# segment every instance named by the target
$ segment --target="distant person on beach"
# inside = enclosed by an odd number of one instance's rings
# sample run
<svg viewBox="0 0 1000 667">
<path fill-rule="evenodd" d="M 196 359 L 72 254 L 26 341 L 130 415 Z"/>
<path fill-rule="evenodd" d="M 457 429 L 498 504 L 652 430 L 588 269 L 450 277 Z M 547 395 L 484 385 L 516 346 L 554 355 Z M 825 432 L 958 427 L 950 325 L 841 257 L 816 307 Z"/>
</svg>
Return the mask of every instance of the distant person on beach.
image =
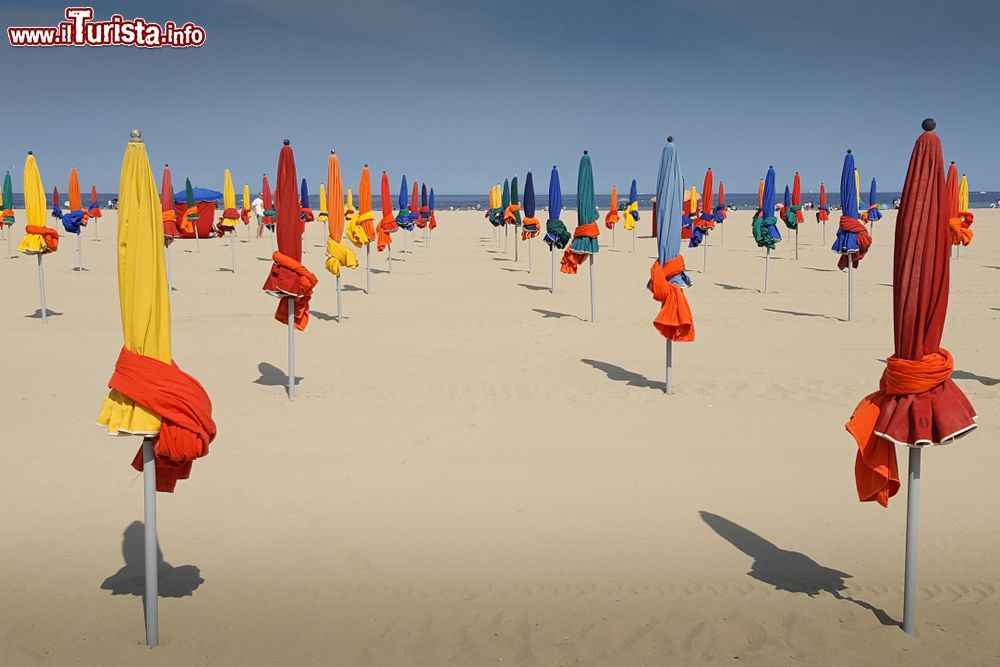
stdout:
<svg viewBox="0 0 1000 667">
<path fill-rule="evenodd" d="M 251 208 L 256 218 L 258 227 L 257 230 L 257 237 L 258 239 L 262 238 L 264 225 L 263 222 L 263 211 L 264 213 L 262 194 L 258 194 L 258 196 L 251 202 Z"/>
</svg>

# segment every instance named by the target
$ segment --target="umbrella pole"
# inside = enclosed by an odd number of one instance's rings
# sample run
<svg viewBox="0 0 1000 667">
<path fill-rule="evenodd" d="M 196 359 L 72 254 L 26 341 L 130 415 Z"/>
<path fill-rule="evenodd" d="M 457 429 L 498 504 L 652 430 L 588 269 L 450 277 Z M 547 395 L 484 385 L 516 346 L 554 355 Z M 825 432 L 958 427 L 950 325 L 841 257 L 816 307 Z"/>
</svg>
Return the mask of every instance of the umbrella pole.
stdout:
<svg viewBox="0 0 1000 667">
<path fill-rule="evenodd" d="M 917 447 L 910 447 L 909 452 L 909 458 L 907 498 L 906 533 L 904 575 L 904 607 L 903 630 L 911 636 L 915 634 L 917 579 L 917 560 L 920 476 L 921 462 L 921 449 Z"/>
<path fill-rule="evenodd" d="M 850 254 L 847 255 L 848 285 L 848 321 L 851 321 L 853 317 L 853 259 Z"/>
<path fill-rule="evenodd" d="M 707 246 L 708 248 L 707 239 L 707 234 L 703 241 L 703 269 L 702 274 L 707 273 Z"/>
<path fill-rule="evenodd" d="M 6 225 L 7 233 L 8 258 L 8 260 L 12 259 L 13 255 L 12 254 L 12 232 L 11 225 Z"/>
<path fill-rule="evenodd" d="M 589 256 L 589 271 L 590 285 L 591 307 L 591 322 L 595 322 L 595 302 L 594 279 L 594 257 L 592 253 Z"/>
<path fill-rule="evenodd" d="M 294 329 L 295 297 L 287 297 L 288 317 L 288 395 L 290 400 L 295 400 L 295 348 Z"/>
<path fill-rule="evenodd" d="M 200 252 L 200 240 L 198 226 L 198 222 L 196 219 L 193 223 L 196 241 L 196 252 Z"/>
<path fill-rule="evenodd" d="M 770 252 L 770 248 L 766 248 L 765 264 L 764 287 L 764 294 L 768 294 L 768 280 L 769 266 Z"/>
<path fill-rule="evenodd" d="M 634 254 L 635 248 L 635 230 L 634 225 L 631 231 L 632 233 L 632 251 Z"/>
<path fill-rule="evenodd" d="M 519 236 L 517 232 L 517 227 L 515 226 L 514 242 L 515 250 L 515 263 L 518 262 L 519 240 Z"/>
<path fill-rule="evenodd" d="M 156 471 L 153 438 L 143 438 L 142 449 L 144 500 L 144 554 L 145 572 L 144 601 L 146 644 L 151 647 L 158 647 L 158 559 L 156 503 Z"/>
<path fill-rule="evenodd" d="M 168 294 L 173 291 L 172 282 L 172 264 L 171 260 L 172 254 L 171 252 L 172 238 L 168 238 L 165 240 L 166 252 L 166 264 L 167 268 L 168 290 Z"/>
<path fill-rule="evenodd" d="M 387 244 L 387 271 L 391 274 L 392 261 L 391 252 L 391 241 L 390 244 Z"/>
<path fill-rule="evenodd" d="M 77 234 L 77 245 L 78 265 L 77 269 L 78 273 L 82 273 L 83 269 L 82 254 L 82 232 L 78 231 Z"/>
<path fill-rule="evenodd" d="M 531 245 L 531 238 L 527 239 L 528 263 L 528 273 L 531 273 L 532 258 Z"/>
<path fill-rule="evenodd" d="M 370 242 L 366 246 L 366 295 L 370 293 L 370 249 L 371 245 Z"/>
<path fill-rule="evenodd" d="M 615 247 L 615 238 L 616 226 L 612 225 L 612 247 Z"/>
<path fill-rule="evenodd" d="M 555 252 L 553 248 L 550 248 L 551 272 L 551 282 L 550 293 L 554 294 L 555 281 L 556 275 L 556 271 Z"/>
<path fill-rule="evenodd" d="M 799 258 L 799 236 L 798 229 L 796 226 L 795 233 L 795 258 L 797 262 Z"/>
<path fill-rule="evenodd" d="M 235 275 L 236 273 L 236 254 L 235 250 L 236 236 L 236 232 L 235 227 L 230 236 L 231 260 L 232 273 Z"/>
<path fill-rule="evenodd" d="M 274 226 L 274 222 L 268 226 L 272 243 L 272 250 L 275 251 L 277 250 L 276 243 Z"/>
<path fill-rule="evenodd" d="M 337 319 L 338 323 L 342 323 L 342 301 L 341 297 L 342 293 L 341 288 L 341 276 L 337 274 L 336 279 L 337 310 Z"/>
<path fill-rule="evenodd" d="M 508 251 L 508 228 L 506 224 L 504 226 L 504 253 L 505 255 Z"/>
<path fill-rule="evenodd" d="M 955 248 L 955 259 L 957 259 L 959 258 L 960 250 L 961 245 L 956 245 Z"/>
<path fill-rule="evenodd" d="M 43 265 L 43 255 L 39 253 L 36 255 L 37 259 L 38 275 L 39 279 L 40 299 L 42 320 L 43 324 L 47 324 L 47 312 L 45 296 L 44 276 Z"/>
<path fill-rule="evenodd" d="M 666 343 L 665 383 L 665 393 L 668 395 L 672 395 L 672 340 L 668 339 L 665 339 Z"/>
<path fill-rule="evenodd" d="M 95 217 L 93 227 L 94 231 L 94 235 L 95 239 L 98 239 L 99 237 L 97 226 L 97 221 Z"/>
<path fill-rule="evenodd" d="M 826 240 L 826 221 L 823 221 L 822 225 L 823 231 L 823 242 L 825 246 Z"/>
</svg>

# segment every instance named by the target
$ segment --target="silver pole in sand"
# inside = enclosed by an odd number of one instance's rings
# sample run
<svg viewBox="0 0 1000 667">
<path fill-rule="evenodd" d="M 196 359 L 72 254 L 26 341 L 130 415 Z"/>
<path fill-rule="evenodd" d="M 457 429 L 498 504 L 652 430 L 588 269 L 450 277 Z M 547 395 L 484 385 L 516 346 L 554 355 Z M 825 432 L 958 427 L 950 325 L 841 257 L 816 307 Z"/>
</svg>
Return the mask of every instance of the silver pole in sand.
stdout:
<svg viewBox="0 0 1000 667">
<path fill-rule="evenodd" d="M 295 347 L 294 330 L 295 297 L 287 297 L 288 315 L 288 393 L 290 401 L 295 399 Z"/>
<path fill-rule="evenodd" d="M 708 248 L 707 239 L 707 234 L 703 239 L 702 243 L 703 245 L 703 274 L 707 272 L 707 246 Z"/>
<path fill-rule="evenodd" d="M 370 293 L 370 253 L 371 243 L 369 242 L 366 246 L 366 295 Z"/>
<path fill-rule="evenodd" d="M 426 226 L 423 231 L 424 232 L 424 236 L 423 240 L 424 246 L 425 248 L 427 246 L 428 238 L 428 230 Z"/>
<path fill-rule="evenodd" d="M 556 268 L 555 249 L 550 247 L 551 273 L 551 282 L 550 293 L 554 294 L 555 281 L 556 275 Z"/>
<path fill-rule="evenodd" d="M 156 471 L 153 438 L 143 438 L 142 449 L 144 500 L 144 555 L 145 573 L 144 600 L 146 644 L 151 647 L 158 646 L 158 564 L 156 498 Z"/>
<path fill-rule="evenodd" d="M 959 258 L 961 245 L 956 245 L 955 248 L 955 257 L 956 261 Z"/>
<path fill-rule="evenodd" d="M 93 222 L 93 227 L 95 240 L 96 239 L 100 238 L 99 237 L 97 226 L 97 219 L 95 218 Z"/>
<path fill-rule="evenodd" d="M 508 250 L 508 228 L 505 222 L 504 227 L 504 254 L 506 254 Z"/>
<path fill-rule="evenodd" d="M 764 289 L 763 293 L 766 294 L 768 293 L 768 278 L 769 268 L 770 248 L 766 248 L 765 265 L 764 285 Z"/>
<path fill-rule="evenodd" d="M 823 229 L 823 242 L 825 246 L 826 240 L 826 221 L 823 221 L 822 225 Z"/>
<path fill-rule="evenodd" d="M 77 269 L 78 273 L 82 273 L 83 269 L 82 254 L 82 232 L 78 231 L 76 235 L 77 237 L 77 245 L 78 265 Z"/>
<path fill-rule="evenodd" d="M 337 274 L 336 279 L 336 285 L 337 307 L 337 319 L 338 323 L 342 323 L 343 316 L 342 315 L 342 301 L 341 294 L 342 296 L 341 285 L 341 276 Z"/>
<path fill-rule="evenodd" d="M 851 321 L 853 316 L 853 259 L 850 254 L 847 255 L 848 283 L 848 321 Z"/>
<path fill-rule="evenodd" d="M 799 258 L 799 238 L 798 227 L 796 227 L 795 232 L 795 260 L 797 261 Z"/>
<path fill-rule="evenodd" d="M 531 274 L 532 264 L 531 238 L 527 239 L 528 263 L 528 273 Z"/>
<path fill-rule="evenodd" d="M 518 229 L 515 225 L 514 241 L 515 251 L 515 263 L 519 262 L 519 238 Z"/>
<path fill-rule="evenodd" d="M 612 225 L 612 247 L 615 247 L 615 237 L 616 225 Z"/>
<path fill-rule="evenodd" d="M 590 284 L 591 306 L 591 322 L 595 322 L 595 302 L 594 279 L 594 258 L 593 254 L 589 254 L 589 270 Z"/>
<path fill-rule="evenodd" d="M 236 239 L 236 232 L 235 227 L 230 236 L 231 260 L 232 273 L 235 275 L 236 273 L 236 253 L 235 249 Z"/>
<path fill-rule="evenodd" d="M 917 447 L 910 447 L 909 452 L 909 464 L 908 479 L 904 578 L 904 607 L 903 630 L 911 636 L 915 634 L 917 581 L 917 561 L 919 506 L 919 497 L 921 458 L 921 449 Z"/>
<path fill-rule="evenodd" d="M 193 220 L 193 225 L 195 234 L 196 244 L 196 252 L 200 252 L 200 240 L 198 226 L 198 220 Z"/>
<path fill-rule="evenodd" d="M 37 259 L 38 275 L 39 279 L 40 299 L 42 320 L 43 324 L 47 323 L 47 312 L 45 296 L 44 276 L 43 265 L 43 255 L 39 253 L 36 255 Z"/>
<path fill-rule="evenodd" d="M 724 222 L 720 222 L 719 224 L 721 228 L 720 230 L 721 234 L 721 240 L 720 238 L 721 243 L 721 247 L 724 247 L 724 232 L 725 226 Z"/>
<path fill-rule="evenodd" d="M 9 261 L 13 257 L 12 252 L 12 226 L 7 224 L 7 237 L 8 257 Z"/>
<path fill-rule="evenodd" d="M 173 239 L 167 238 L 165 242 L 166 250 L 166 260 L 168 284 L 168 294 L 173 291 L 172 282 L 172 263 L 171 259 L 172 255 L 171 251 L 171 247 Z"/>
<path fill-rule="evenodd" d="M 276 245 L 275 232 L 274 228 L 276 223 L 271 223 L 273 224 L 267 226 L 270 232 L 270 236 L 272 243 L 272 251 L 276 251 L 277 249 Z"/>
<path fill-rule="evenodd" d="M 634 225 L 631 231 L 632 233 L 632 250 L 631 250 L 634 254 L 635 248 L 635 230 Z"/>
<path fill-rule="evenodd" d="M 387 272 L 391 274 L 392 261 L 391 252 L 391 241 L 387 246 Z"/>
<path fill-rule="evenodd" d="M 666 353 L 665 376 L 665 392 L 668 396 L 672 394 L 672 343 L 671 339 L 666 339 Z"/>
</svg>

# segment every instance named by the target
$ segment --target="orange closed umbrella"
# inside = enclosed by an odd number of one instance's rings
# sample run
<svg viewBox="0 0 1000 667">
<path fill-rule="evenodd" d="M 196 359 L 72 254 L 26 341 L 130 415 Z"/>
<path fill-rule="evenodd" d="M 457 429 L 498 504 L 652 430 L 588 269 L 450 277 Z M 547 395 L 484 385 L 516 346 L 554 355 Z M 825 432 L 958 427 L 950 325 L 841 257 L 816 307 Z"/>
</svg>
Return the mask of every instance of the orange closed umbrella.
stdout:
<svg viewBox="0 0 1000 667">
<path fill-rule="evenodd" d="M 963 224 L 964 217 L 961 213 L 959 203 L 960 180 L 956 164 L 951 161 L 947 174 L 946 184 L 947 198 L 946 202 L 951 244 L 956 246 L 969 245 L 973 237 L 973 231 L 967 226 Z M 971 215 L 966 212 L 970 219 Z"/>
<path fill-rule="evenodd" d="M 76 234 L 77 240 L 77 253 L 78 259 L 77 272 L 81 274 L 84 270 L 82 256 L 82 228 L 86 226 L 89 218 L 87 212 L 83 210 L 83 204 L 77 169 L 72 168 L 69 175 L 68 196 L 69 210 L 63 217 L 64 227 L 69 231 Z"/>
<path fill-rule="evenodd" d="M 329 235 L 326 251 L 327 256 L 326 269 L 336 277 L 337 301 L 337 323 L 342 323 L 342 305 L 340 280 L 341 274 L 341 267 L 355 268 L 359 265 L 356 256 L 352 250 L 343 243 L 343 239 L 346 219 L 344 203 L 343 188 L 338 158 L 335 152 L 331 151 L 328 160 L 328 169 L 327 176 L 329 187 L 327 195 Z"/>
<path fill-rule="evenodd" d="M 365 245 L 366 249 L 366 294 L 370 294 L 371 275 L 370 266 L 370 254 L 371 244 L 375 239 L 374 214 L 372 210 L 372 198 L 370 176 L 370 170 L 367 164 L 363 166 L 359 187 L 359 214 L 358 221 L 362 226 L 368 240 Z"/>
</svg>

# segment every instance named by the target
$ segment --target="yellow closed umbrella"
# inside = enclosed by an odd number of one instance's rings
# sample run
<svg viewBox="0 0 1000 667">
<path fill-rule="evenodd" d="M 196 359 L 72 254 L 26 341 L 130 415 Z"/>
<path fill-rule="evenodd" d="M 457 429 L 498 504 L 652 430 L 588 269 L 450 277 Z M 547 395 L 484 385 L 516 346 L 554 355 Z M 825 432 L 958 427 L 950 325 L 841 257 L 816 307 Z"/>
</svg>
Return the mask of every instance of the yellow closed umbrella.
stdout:
<svg viewBox="0 0 1000 667">
<path fill-rule="evenodd" d="M 856 190 L 857 202 L 859 210 L 861 206 L 861 200 L 860 179 L 859 170 L 855 169 L 854 173 Z"/>
<path fill-rule="evenodd" d="M 967 176 L 963 174 L 960 181 L 958 193 L 958 204 L 960 213 L 969 211 L 969 188 Z"/>
<path fill-rule="evenodd" d="M 352 269 L 358 267 L 358 261 L 355 253 L 342 243 L 345 226 L 345 219 L 343 190 L 338 158 L 332 150 L 328 160 L 328 169 L 327 180 L 330 186 L 327 203 L 329 216 L 329 235 L 326 251 L 328 258 L 325 266 L 328 271 L 336 277 L 337 295 L 337 322 L 342 322 L 342 307 L 340 273 L 342 265 Z"/>
<path fill-rule="evenodd" d="M 57 230 L 45 226 L 47 208 L 46 199 L 40 173 L 33 153 L 29 151 L 26 161 L 24 173 L 24 194 L 27 223 L 24 236 L 18 246 L 19 252 L 36 256 L 39 281 L 40 305 L 40 316 L 43 323 L 47 323 L 47 310 L 45 296 L 44 275 L 42 259 L 44 255 L 57 250 L 59 239 Z"/>
<path fill-rule="evenodd" d="M 236 231 L 236 227 L 239 223 L 240 217 L 240 213 L 236 207 L 236 194 L 230 170 L 227 168 L 224 173 L 223 205 L 224 209 L 222 216 L 219 221 L 219 234 L 230 233 L 231 264 L 231 271 L 235 276 L 236 270 L 235 239 Z"/>
<path fill-rule="evenodd" d="M 329 218 L 326 197 L 326 190 L 325 185 L 322 181 L 320 184 L 319 197 L 319 204 L 320 206 L 317 220 L 322 221 L 328 221 Z"/>
<path fill-rule="evenodd" d="M 124 153 L 119 188 L 117 254 L 119 295 L 124 343 L 108 385 L 111 389 L 100 411 L 97 423 L 106 427 L 110 435 L 143 435 L 143 444 L 132 465 L 144 476 L 145 589 L 144 593 L 147 645 L 158 645 L 158 593 L 155 491 L 172 492 L 177 481 L 189 477 L 193 459 L 206 455 L 217 430 L 211 416 L 211 402 L 202 386 L 173 363 L 171 354 L 170 313 L 161 204 L 140 132 L 135 129 Z"/>
<path fill-rule="evenodd" d="M 240 214 L 241 220 L 247 228 L 248 234 L 248 240 L 250 237 L 249 215 L 251 211 L 251 195 L 249 186 L 246 182 L 243 187 L 242 198 L 242 204 Z"/>
</svg>

